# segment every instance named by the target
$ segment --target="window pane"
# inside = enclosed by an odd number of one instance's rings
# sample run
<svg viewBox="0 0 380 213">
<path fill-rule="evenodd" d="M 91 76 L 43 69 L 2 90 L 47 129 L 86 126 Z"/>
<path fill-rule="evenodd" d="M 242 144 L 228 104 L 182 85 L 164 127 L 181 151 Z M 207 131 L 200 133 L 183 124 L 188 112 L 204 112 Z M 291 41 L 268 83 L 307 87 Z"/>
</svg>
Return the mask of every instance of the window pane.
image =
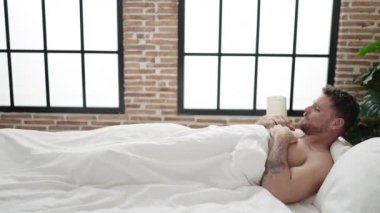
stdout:
<svg viewBox="0 0 380 213">
<path fill-rule="evenodd" d="M 310 0 L 306 0 L 302 1 L 299 1 L 298 29 L 297 36 L 297 54 L 329 54 L 330 39 L 331 23 L 333 4 L 333 0 L 314 1 Z"/>
<path fill-rule="evenodd" d="M 9 81 L 7 55 L 6 53 L 0 53 L 0 106 L 10 106 L 10 98 Z"/>
<path fill-rule="evenodd" d="M 80 50 L 80 27 L 79 0 L 45 0 L 46 10 L 47 39 L 47 43 L 48 49 L 73 50 Z"/>
<path fill-rule="evenodd" d="M 13 0 L 8 2 L 8 7 L 10 35 L 10 41 L 12 49 L 43 49 L 42 11 L 41 8 L 41 0 Z"/>
<path fill-rule="evenodd" d="M 328 58 L 297 58 L 295 65 L 295 72 L 294 97 L 293 110 L 302 110 L 313 103 L 314 99 L 320 95 L 323 87 L 326 85 L 328 73 Z"/>
<path fill-rule="evenodd" d="M 46 91 L 45 82 L 44 59 L 44 55 L 41 53 L 12 53 L 12 71 L 14 95 L 14 100 L 15 106 L 46 106 Z"/>
<path fill-rule="evenodd" d="M 283 54 L 292 53 L 293 47 L 294 22 L 295 12 L 295 0 L 266 0 L 261 2 L 260 35 L 259 40 L 260 38 L 259 53 L 272 53 Z"/>
<path fill-rule="evenodd" d="M 117 4 L 116 0 L 83 0 L 84 28 L 84 45 L 86 50 L 107 50 L 114 51 L 118 50 L 117 19 Z"/>
<path fill-rule="evenodd" d="M 253 95 L 254 81 L 255 57 L 229 57 L 225 56 L 227 57 L 222 57 L 221 66 L 221 86 L 220 109 L 253 109 Z"/>
<path fill-rule="evenodd" d="M 219 0 L 185 0 L 185 52 L 218 52 L 218 45 L 219 23 Z"/>
<path fill-rule="evenodd" d="M 258 64 L 258 71 L 257 104 L 257 109 L 266 109 L 266 100 L 268 96 L 285 96 L 287 99 L 287 106 L 289 106 L 289 99 L 291 80 L 291 71 L 292 59 L 289 57 L 260 57 Z"/>
<path fill-rule="evenodd" d="M 87 107 L 118 107 L 119 103 L 118 94 L 119 89 L 118 76 L 118 56 L 115 54 L 85 54 L 85 69 L 86 89 Z"/>
<path fill-rule="evenodd" d="M 5 24 L 5 19 L 4 14 L 5 16 L 4 9 L 4 0 L 0 0 L 0 49 L 5 49 L 7 47 L 6 45 L 6 41 Z"/>
<path fill-rule="evenodd" d="M 48 55 L 49 75 L 50 97 L 50 103 L 52 107 L 83 107 L 82 84 L 81 61 L 81 54 L 64 54 L 52 53 Z"/>
<path fill-rule="evenodd" d="M 223 1 L 222 42 L 222 52 L 227 53 L 255 53 L 256 43 L 257 4 L 257 0 L 225 0 Z"/>
<path fill-rule="evenodd" d="M 218 61 L 217 57 L 211 56 L 185 56 L 184 91 L 184 108 L 193 109 L 216 109 L 217 105 L 217 83 Z"/>
</svg>

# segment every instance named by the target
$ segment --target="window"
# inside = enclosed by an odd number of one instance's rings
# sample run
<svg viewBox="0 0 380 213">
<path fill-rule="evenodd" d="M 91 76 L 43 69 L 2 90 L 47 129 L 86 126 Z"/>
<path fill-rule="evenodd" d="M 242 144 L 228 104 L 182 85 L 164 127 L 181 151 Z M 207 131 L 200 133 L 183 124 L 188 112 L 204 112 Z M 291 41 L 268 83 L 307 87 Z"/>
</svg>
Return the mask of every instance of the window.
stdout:
<svg viewBox="0 0 380 213">
<path fill-rule="evenodd" d="M 119 113 L 124 111 L 123 92 L 122 25 L 121 21 L 122 13 L 122 0 L 0 0 L 0 111 L 51 112 L 106 113 Z"/>
<path fill-rule="evenodd" d="M 314 98 L 321 94 L 321 88 L 327 84 L 333 84 L 335 64 L 335 58 L 340 1 L 335 0 L 187 0 L 180 0 L 179 9 L 179 82 L 178 105 L 180 113 L 191 114 L 242 115 L 260 115 L 265 113 L 267 97 L 277 95 L 285 96 L 287 100 L 288 115 L 301 115 L 305 107 L 312 103 Z"/>
</svg>

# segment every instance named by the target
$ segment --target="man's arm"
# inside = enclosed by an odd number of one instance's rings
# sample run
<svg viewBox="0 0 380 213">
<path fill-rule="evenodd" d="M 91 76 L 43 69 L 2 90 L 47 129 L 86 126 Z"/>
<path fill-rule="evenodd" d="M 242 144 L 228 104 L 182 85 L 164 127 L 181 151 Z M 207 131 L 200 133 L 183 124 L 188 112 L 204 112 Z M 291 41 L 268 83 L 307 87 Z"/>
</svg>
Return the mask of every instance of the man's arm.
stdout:
<svg viewBox="0 0 380 213">
<path fill-rule="evenodd" d="M 271 130 L 272 140 L 272 146 L 269 152 L 266 164 L 266 170 L 262 180 L 262 186 L 271 192 L 276 197 L 285 203 L 290 203 L 299 201 L 311 195 L 317 191 L 324 179 L 328 171 L 322 171 L 324 170 L 317 161 L 309 162 L 307 161 L 300 166 L 290 168 L 287 161 L 288 147 L 290 141 L 293 140 L 293 135 L 288 128 L 276 126 Z"/>
</svg>

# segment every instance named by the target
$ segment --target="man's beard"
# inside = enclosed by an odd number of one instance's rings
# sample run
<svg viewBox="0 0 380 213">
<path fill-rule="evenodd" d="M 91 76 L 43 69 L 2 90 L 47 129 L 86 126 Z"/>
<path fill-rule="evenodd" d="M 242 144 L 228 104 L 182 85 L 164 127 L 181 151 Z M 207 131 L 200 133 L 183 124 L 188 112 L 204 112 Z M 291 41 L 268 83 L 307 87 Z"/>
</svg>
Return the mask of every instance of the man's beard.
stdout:
<svg viewBox="0 0 380 213">
<path fill-rule="evenodd" d="M 299 128 L 307 135 L 317 134 L 318 133 L 323 132 L 323 129 L 321 127 L 317 127 L 309 122 L 304 118 L 303 117 L 300 121 Z"/>
</svg>

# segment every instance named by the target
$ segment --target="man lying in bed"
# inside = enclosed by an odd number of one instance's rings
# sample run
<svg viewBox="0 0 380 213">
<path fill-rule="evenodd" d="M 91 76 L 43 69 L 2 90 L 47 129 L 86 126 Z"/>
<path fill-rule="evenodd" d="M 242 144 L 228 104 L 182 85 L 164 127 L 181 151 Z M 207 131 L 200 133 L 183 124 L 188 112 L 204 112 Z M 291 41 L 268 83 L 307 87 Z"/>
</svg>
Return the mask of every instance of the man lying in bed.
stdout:
<svg viewBox="0 0 380 213">
<path fill-rule="evenodd" d="M 333 160 L 330 153 L 330 147 L 333 142 L 355 123 L 359 110 L 359 106 L 353 97 L 347 93 L 331 86 L 326 86 L 323 90 L 323 94 L 310 106 L 305 109 L 304 115 L 300 122 L 300 128 L 305 133 L 304 137 L 296 138 L 293 133 L 294 128 L 287 119 L 281 116 L 264 116 L 257 122 L 268 128 L 270 132 L 271 138 L 268 157 L 265 165 L 266 169 L 261 182 L 262 186 L 268 190 L 276 197 L 285 203 L 297 202 L 317 192 L 324 180 L 333 164 Z"/>
</svg>

